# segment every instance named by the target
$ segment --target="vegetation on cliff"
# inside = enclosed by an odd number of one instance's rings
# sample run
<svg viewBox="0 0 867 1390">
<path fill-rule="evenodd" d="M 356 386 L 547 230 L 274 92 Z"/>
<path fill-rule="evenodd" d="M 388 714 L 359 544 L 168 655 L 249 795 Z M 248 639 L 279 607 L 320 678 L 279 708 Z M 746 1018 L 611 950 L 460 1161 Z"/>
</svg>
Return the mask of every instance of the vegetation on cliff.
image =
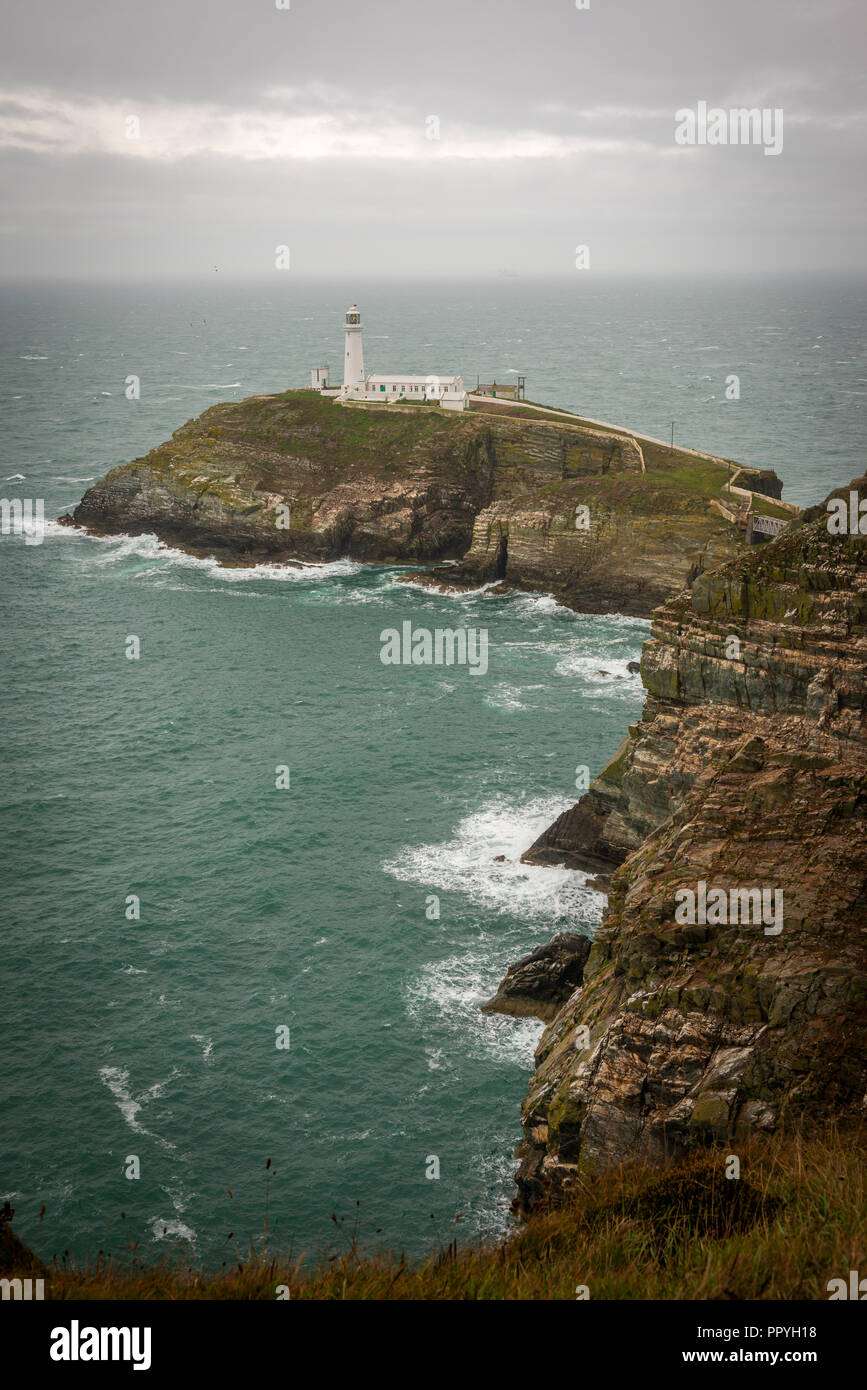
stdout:
<svg viewBox="0 0 867 1390">
<path fill-rule="evenodd" d="M 574 1300 L 580 1296 L 596 1300 L 828 1299 L 828 1282 L 867 1265 L 867 1169 L 863 1137 L 844 1141 L 832 1132 L 810 1139 L 754 1140 L 740 1150 L 741 1178 L 727 1179 L 723 1162 L 700 1153 L 660 1175 L 627 1164 L 578 1188 L 557 1210 L 540 1210 L 508 1241 L 487 1246 L 460 1243 L 461 1226 L 424 1262 L 411 1262 L 396 1254 L 372 1251 L 358 1223 L 335 1220 L 336 1237 L 333 1249 L 316 1254 L 271 1255 L 263 1234 L 230 1241 L 236 1257 L 219 1268 L 204 1272 L 167 1257 L 155 1263 L 136 1252 L 124 1259 L 101 1258 L 79 1266 L 65 1254 L 37 1272 L 46 1276 L 45 1297 L 54 1300 L 273 1300 L 279 1295 L 296 1300 Z M 33 1274 L 34 1264 L 5 1259 L 0 1245 L 0 1272 L 5 1276 Z"/>
<path fill-rule="evenodd" d="M 366 561 L 424 564 L 455 559 L 460 564 L 414 576 L 438 586 L 475 585 L 487 581 L 554 593 L 565 603 L 585 611 L 614 610 L 643 616 L 707 567 L 739 553 L 744 533 L 718 508 L 732 467 L 729 461 L 666 446 L 572 416 L 532 410 L 447 412 L 436 406 L 343 406 L 313 391 L 290 391 L 212 407 L 142 458 L 114 470 L 89 489 L 68 520 L 101 533 L 151 531 L 196 553 L 213 553 L 228 563 L 322 561 L 345 556 Z M 754 510 L 778 511 L 779 481 L 771 472 L 740 474 L 754 492 Z"/>
<path fill-rule="evenodd" d="M 525 1141 L 519 1187 L 525 1208 L 581 1182 L 585 1168 L 602 1169 L 634 1156 L 658 1165 L 707 1143 L 737 1145 L 794 1118 L 812 1125 L 831 1118 L 853 1125 L 864 1118 L 867 1066 L 863 1040 L 867 1011 L 867 917 L 862 904 L 867 871 L 867 536 L 829 534 L 825 506 L 809 512 L 773 543 L 708 573 L 657 611 L 640 666 L 649 695 L 640 721 L 579 803 L 545 832 L 525 856 L 530 862 L 621 865 L 612 877 L 608 908 L 584 969 L 583 982 L 549 1025 L 536 1053 L 537 1069 L 523 1108 Z M 696 917 L 679 909 L 702 884 L 739 908 Z M 779 896 L 780 922 L 740 911 L 758 889 Z"/>
</svg>

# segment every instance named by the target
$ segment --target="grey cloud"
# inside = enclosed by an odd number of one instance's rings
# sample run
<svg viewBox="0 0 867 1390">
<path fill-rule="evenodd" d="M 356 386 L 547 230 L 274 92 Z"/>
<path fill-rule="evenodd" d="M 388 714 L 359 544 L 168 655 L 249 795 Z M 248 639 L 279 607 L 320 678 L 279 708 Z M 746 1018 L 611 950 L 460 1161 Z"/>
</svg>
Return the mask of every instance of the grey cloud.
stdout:
<svg viewBox="0 0 867 1390">
<path fill-rule="evenodd" d="M 205 274 L 268 275 L 275 244 L 289 242 L 297 274 L 325 274 L 329 266 L 380 273 L 478 274 L 508 266 L 528 275 L 571 273 L 576 243 L 588 243 L 597 270 L 705 272 L 863 266 L 865 95 L 861 69 L 864 11 L 854 0 L 763 0 L 699 6 L 692 0 L 591 0 L 590 11 L 577 11 L 570 0 L 370 0 L 293 0 L 288 12 L 265 0 L 14 0 L 6 6 L 6 41 L 0 59 L 0 128 L 8 132 L 0 160 L 2 274 L 89 275 Z M 785 147 L 780 159 L 763 159 L 760 149 L 675 149 L 673 112 L 701 100 L 713 105 L 756 103 L 785 108 Z M 141 107 L 144 137 L 135 148 L 125 145 L 120 122 Z M 440 118 L 440 141 L 426 145 L 423 126 L 428 115 Z"/>
</svg>

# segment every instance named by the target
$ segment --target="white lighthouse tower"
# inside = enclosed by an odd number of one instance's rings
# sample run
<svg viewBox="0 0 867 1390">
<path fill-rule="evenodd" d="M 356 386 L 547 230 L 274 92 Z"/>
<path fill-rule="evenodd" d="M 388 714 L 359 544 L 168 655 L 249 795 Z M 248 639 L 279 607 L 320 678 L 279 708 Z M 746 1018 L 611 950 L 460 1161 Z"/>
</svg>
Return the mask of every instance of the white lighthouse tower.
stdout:
<svg viewBox="0 0 867 1390">
<path fill-rule="evenodd" d="M 423 405 L 437 405 L 443 409 L 464 410 L 469 408 L 470 401 L 461 376 L 437 374 L 416 375 L 410 373 L 365 375 L 361 316 L 356 303 L 345 312 L 345 344 L 343 386 L 330 386 L 328 367 L 324 365 L 311 369 L 311 387 L 322 395 L 333 398 L 340 404 L 356 402 L 382 406 L 414 404 Z"/>
<path fill-rule="evenodd" d="M 357 305 L 353 304 L 346 313 L 345 336 L 344 389 L 363 386 L 365 379 L 364 373 L 362 335 L 363 327 Z"/>
</svg>

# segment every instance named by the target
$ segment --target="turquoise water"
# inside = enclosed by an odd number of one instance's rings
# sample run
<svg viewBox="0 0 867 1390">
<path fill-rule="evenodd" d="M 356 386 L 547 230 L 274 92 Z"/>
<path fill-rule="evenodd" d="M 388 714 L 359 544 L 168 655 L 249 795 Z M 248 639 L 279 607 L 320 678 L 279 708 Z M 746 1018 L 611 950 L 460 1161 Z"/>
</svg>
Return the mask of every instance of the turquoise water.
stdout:
<svg viewBox="0 0 867 1390">
<path fill-rule="evenodd" d="M 637 619 L 574 616 L 545 597 L 440 596 L 397 581 L 399 571 L 340 561 L 316 570 L 224 570 L 141 537 L 97 540 L 52 525 L 43 545 L 0 539 L 4 605 L 4 797 L 2 806 L 5 1038 L 0 1194 L 11 1196 L 20 1233 L 46 1251 L 159 1250 L 161 1241 L 199 1260 L 227 1258 L 263 1225 L 268 1157 L 276 1174 L 268 1192 L 269 1226 L 279 1244 L 315 1252 L 336 1237 L 332 1216 L 359 1223 L 363 1240 L 419 1252 L 454 1235 L 505 1230 L 519 1110 L 541 1024 L 482 1016 L 478 1009 L 511 961 L 563 927 L 591 931 L 603 904 L 578 873 L 520 867 L 517 856 L 573 797 L 575 765 L 602 766 L 643 704 L 640 683 L 625 673 L 649 629 Z M 49 517 L 76 503 L 91 479 L 149 448 L 211 402 L 303 383 L 309 363 L 340 358 L 339 318 L 352 295 L 363 305 L 368 367 L 527 373 L 528 395 L 663 434 L 676 399 L 679 439 L 778 468 L 790 499 L 806 503 L 863 469 L 864 318 L 856 290 L 614 288 L 609 295 L 508 283 L 461 293 L 389 286 L 5 292 L 1 371 L 3 496 L 44 497 Z M 489 633 L 489 671 L 382 665 L 379 634 L 408 620 L 421 627 L 483 626 Z M 750 351 L 766 398 L 725 405 L 716 379 Z M 142 401 L 123 397 L 128 372 L 142 376 Z M 140 661 L 124 657 L 128 635 L 140 637 Z M 140 921 L 124 915 L 131 894 L 141 898 Z M 140 1180 L 123 1176 L 131 1154 L 141 1160 Z M 276 768 L 287 765 L 292 785 L 277 789 Z M 288 1051 L 274 1045 L 280 1027 L 290 1028 Z M 435 1154 L 441 1178 L 424 1176 Z"/>
</svg>

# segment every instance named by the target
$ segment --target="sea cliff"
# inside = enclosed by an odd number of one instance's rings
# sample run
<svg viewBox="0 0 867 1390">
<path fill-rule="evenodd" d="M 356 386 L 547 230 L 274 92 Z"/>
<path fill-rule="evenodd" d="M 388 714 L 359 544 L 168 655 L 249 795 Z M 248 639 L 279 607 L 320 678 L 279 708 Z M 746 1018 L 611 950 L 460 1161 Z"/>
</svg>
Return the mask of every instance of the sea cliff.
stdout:
<svg viewBox="0 0 867 1390">
<path fill-rule="evenodd" d="M 212 407 L 142 458 L 108 472 L 63 521 L 101 534 L 154 532 L 165 541 L 233 564 L 319 562 L 347 556 L 358 560 L 435 566 L 412 576 L 414 580 L 449 589 L 488 583 L 550 593 L 580 611 L 618 611 L 642 617 L 701 573 L 744 549 L 744 533 L 732 513 L 752 496 L 752 509 L 784 518 L 779 481 L 771 471 L 740 470 L 737 483 L 751 491 L 727 494 L 724 490 L 735 466 L 729 461 L 666 446 L 573 416 L 526 408 L 496 414 L 482 409 L 453 414 L 434 406 L 343 406 L 312 391 L 291 391 Z"/>
<path fill-rule="evenodd" d="M 863 1119 L 867 1097 L 867 912 L 863 903 L 867 871 L 867 536 L 829 534 L 825 504 L 802 514 L 778 539 L 697 577 L 691 588 L 658 607 L 640 665 L 648 695 L 641 718 L 581 800 L 541 836 L 524 857 L 531 862 L 613 869 L 608 905 L 577 986 L 551 1019 L 550 1007 L 532 1010 L 549 1023 L 536 1052 L 536 1070 L 524 1103 L 518 1209 L 567 1192 L 581 1173 L 635 1159 L 658 1166 L 704 1143 L 733 1145 L 788 1124 Z M 704 885 L 726 891 L 759 888 L 782 892 L 781 930 L 722 909 L 705 920 L 683 920 L 685 895 Z M 850 484 L 864 494 L 867 478 Z"/>
</svg>

